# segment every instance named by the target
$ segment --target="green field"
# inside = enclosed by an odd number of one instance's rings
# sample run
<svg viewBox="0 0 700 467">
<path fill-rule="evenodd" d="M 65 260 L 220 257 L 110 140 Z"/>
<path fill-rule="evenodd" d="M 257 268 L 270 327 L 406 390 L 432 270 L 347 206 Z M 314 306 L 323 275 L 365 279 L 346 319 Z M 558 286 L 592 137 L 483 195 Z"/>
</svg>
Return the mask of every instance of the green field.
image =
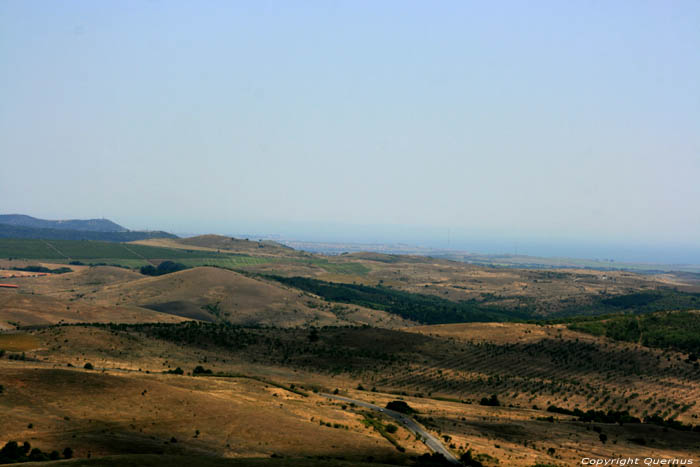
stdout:
<svg viewBox="0 0 700 467">
<path fill-rule="evenodd" d="M 323 258 L 315 258 L 311 259 L 296 260 L 299 262 L 314 266 L 320 267 L 330 273 L 341 274 L 360 275 L 364 275 L 370 271 L 370 269 L 360 263 L 350 262 L 331 262 Z"/>
<path fill-rule="evenodd" d="M 237 267 L 265 262 L 269 260 L 240 255 L 227 254 L 208 251 L 164 248 L 141 245 L 106 242 L 61 240 L 13 239 L 0 239 L 0 258 L 28 260 L 39 260 L 48 262 L 65 263 L 76 261 L 86 264 L 105 264 L 136 268 L 149 264 L 154 260 L 170 260 L 180 262 L 191 267 L 200 266 L 208 264 L 229 267 Z"/>
<path fill-rule="evenodd" d="M 330 273 L 364 275 L 370 270 L 362 264 L 349 262 L 331 262 L 324 258 L 297 258 L 262 256 L 251 256 L 243 254 L 220 253 L 213 251 L 179 249 L 120 243 L 76 240 L 5 239 L 0 239 L 0 258 L 42 261 L 60 263 L 68 263 L 72 261 L 79 261 L 86 264 L 104 264 L 135 268 L 147 265 L 152 260 L 172 260 L 193 267 L 209 265 L 233 269 L 270 263 L 302 264 L 319 267 Z"/>
<path fill-rule="evenodd" d="M 217 257 L 195 258 L 181 258 L 177 261 L 189 267 L 206 266 L 213 266 L 234 269 L 243 267 L 269 263 L 275 263 L 286 260 L 285 258 L 265 257 L 258 257 L 242 255 L 231 255 L 221 254 Z"/>
<path fill-rule="evenodd" d="M 0 239 L 0 258 L 29 259 L 56 260 L 75 260 L 104 258 L 115 259 L 168 259 L 214 257 L 221 256 L 215 252 L 173 249 L 131 244 L 91 241 L 69 240 L 8 239 Z"/>
</svg>

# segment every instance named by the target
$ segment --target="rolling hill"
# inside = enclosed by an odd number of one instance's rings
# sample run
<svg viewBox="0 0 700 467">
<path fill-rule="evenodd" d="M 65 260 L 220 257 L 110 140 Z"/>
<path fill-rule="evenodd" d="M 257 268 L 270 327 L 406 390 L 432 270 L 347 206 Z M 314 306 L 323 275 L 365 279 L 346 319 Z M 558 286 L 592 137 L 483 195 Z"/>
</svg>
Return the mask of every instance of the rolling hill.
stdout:
<svg viewBox="0 0 700 467">
<path fill-rule="evenodd" d="M 250 325 L 294 326 L 351 324 L 358 325 L 369 324 L 390 327 L 411 326 L 412 322 L 388 313 L 359 306 L 328 303 L 313 295 L 270 281 L 253 278 L 225 269 L 210 267 L 198 267 L 157 277 L 146 276 L 126 269 L 106 266 L 92 267 L 78 267 L 79 270 L 70 273 L 37 277 L 19 277 L 3 279 L 9 283 L 19 285 L 23 296 L 58 299 L 78 304 L 103 307 L 128 307 L 139 310 L 154 311 L 188 319 Z M 115 316 L 114 322 L 122 321 Z M 131 319 L 122 322 L 136 322 Z"/>
<path fill-rule="evenodd" d="M 97 303 L 125 303 L 189 318 L 212 322 L 223 321 L 236 324 L 285 326 L 376 323 L 379 319 L 388 326 L 397 326 L 410 323 L 383 312 L 356 307 L 331 306 L 314 297 L 275 283 L 251 278 L 229 270 L 210 267 L 199 267 L 171 274 L 108 286 L 94 293 L 86 293 L 83 299 Z"/>
<path fill-rule="evenodd" d="M 177 238 L 175 235 L 161 231 L 131 231 L 107 219 L 71 220 L 46 220 L 18 214 L 0 215 L 0 238 L 70 240 L 86 240 L 116 242 L 126 242 L 154 238 Z"/>
<path fill-rule="evenodd" d="M 4 224 L 0 224 L 0 238 L 48 239 L 55 240 L 87 240 L 113 242 L 127 242 L 152 238 L 175 238 L 175 235 L 161 231 L 101 231 L 43 228 L 19 226 Z"/>
<path fill-rule="evenodd" d="M 17 214 L 5 214 L 0 216 L 0 224 L 4 224 L 19 227 L 24 227 L 44 229 L 65 230 L 73 230 L 97 232 L 125 232 L 129 230 L 107 219 L 94 219 L 80 220 L 76 219 L 66 220 L 48 220 L 36 218 L 27 215 Z"/>
</svg>

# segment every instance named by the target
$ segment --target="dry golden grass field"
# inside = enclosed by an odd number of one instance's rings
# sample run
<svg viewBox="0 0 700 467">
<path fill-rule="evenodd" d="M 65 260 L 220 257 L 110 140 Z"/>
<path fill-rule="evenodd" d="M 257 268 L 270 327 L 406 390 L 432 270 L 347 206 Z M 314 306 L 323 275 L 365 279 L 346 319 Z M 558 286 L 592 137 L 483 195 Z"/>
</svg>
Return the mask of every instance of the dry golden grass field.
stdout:
<svg viewBox="0 0 700 467">
<path fill-rule="evenodd" d="M 418 410 L 417 419 L 458 454 L 470 447 L 489 466 L 489 455 L 504 465 L 529 466 L 539 463 L 574 466 L 576 459 L 588 455 L 633 455 L 634 451 L 661 457 L 692 456 L 700 450 L 699 434 L 647 425 L 583 423 L 573 417 L 544 411 L 549 403 L 565 407 L 614 407 L 628 399 L 633 414 L 654 403 L 669 408 L 682 398 L 692 406 L 679 419 L 695 421 L 697 416 L 698 376 L 684 375 L 680 362 L 665 359 L 646 370 L 662 376 L 656 381 L 644 375 L 625 380 L 616 365 L 626 365 L 625 346 L 553 327 L 478 324 L 453 330 L 446 326 L 410 328 L 410 333 L 377 329 L 328 328 L 319 330 L 318 353 L 304 347 L 308 330 L 255 330 L 262 337 L 237 350 L 204 342 L 186 345 L 176 340 L 155 338 L 135 329 L 71 326 L 30 331 L 35 348 L 24 352 L 29 361 L 0 361 L 0 379 L 4 384 L 3 409 L 10 416 L 4 439 L 25 439 L 42 448 L 71 446 L 80 457 L 132 453 L 162 453 L 176 455 L 213 455 L 226 457 L 325 456 L 357 461 L 370 457 L 388 462 L 410 462 L 410 456 L 426 452 L 426 448 L 407 432 L 399 430 L 397 440 L 407 451 L 401 454 L 381 436 L 361 424 L 363 410 L 319 397 L 314 391 L 332 391 L 382 405 L 399 397 Z M 600 369 L 585 368 L 579 360 L 557 369 L 568 378 L 584 377 L 591 386 L 568 385 L 538 358 L 525 365 L 519 354 L 457 346 L 460 341 L 494 345 L 529 344 L 551 340 L 574 342 L 598 343 L 610 359 L 610 366 Z M 482 365 L 462 372 L 444 365 L 443 357 L 472 359 Z M 380 344 L 399 361 L 385 362 L 382 354 L 368 355 L 360 351 Z M 230 377 L 188 376 L 197 364 Z M 502 404 L 499 408 L 479 405 L 478 398 L 497 392 Z M 326 355 L 343 351 L 347 369 L 339 372 L 334 359 Z M 517 383 L 488 381 L 496 376 L 503 381 L 511 370 L 519 374 Z M 603 404 L 586 394 L 589 390 L 600 396 L 607 393 L 612 399 Z M 561 385 L 555 392 L 540 382 L 549 380 Z M 186 371 L 182 376 L 161 373 L 178 367 Z M 316 424 L 321 421 L 344 426 L 338 429 Z M 599 429 L 609 438 L 601 443 Z M 278 339 L 273 350 L 267 339 Z M 89 361 L 95 370 L 82 369 Z M 642 403 L 649 396 L 655 402 Z M 510 391 L 527 392 L 521 396 Z"/>
</svg>

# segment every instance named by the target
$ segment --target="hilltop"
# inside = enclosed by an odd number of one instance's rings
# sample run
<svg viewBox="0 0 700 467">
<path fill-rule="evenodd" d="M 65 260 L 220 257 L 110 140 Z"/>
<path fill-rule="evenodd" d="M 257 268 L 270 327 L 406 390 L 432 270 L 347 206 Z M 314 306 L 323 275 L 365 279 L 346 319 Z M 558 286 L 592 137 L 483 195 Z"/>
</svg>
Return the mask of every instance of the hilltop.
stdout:
<svg viewBox="0 0 700 467">
<path fill-rule="evenodd" d="M 107 219 L 69 220 L 45 220 L 17 214 L 0 215 L 0 238 L 52 239 L 57 240 L 88 240 L 118 242 L 123 242 L 154 238 L 177 238 L 172 234 L 161 231 L 131 231 Z"/>
<path fill-rule="evenodd" d="M 145 322 L 163 322 L 170 323 L 184 321 L 181 317 L 137 307 L 113 305 L 96 305 L 85 302 L 42 295 L 24 294 L 14 290 L 0 289 L 0 330 L 6 330 L 13 329 L 19 326 L 43 326 L 61 323 L 106 322 L 138 323 Z"/>
<path fill-rule="evenodd" d="M 50 220 L 35 218 L 27 215 L 17 214 L 0 215 L 0 224 L 43 229 L 70 230 L 97 232 L 125 232 L 129 230 L 119 225 L 112 221 L 107 219 L 91 219 L 81 220 L 77 219 L 63 220 Z"/>
<path fill-rule="evenodd" d="M 59 300 L 59 304 L 51 307 L 61 309 L 60 303 L 71 302 L 73 309 L 82 306 L 105 308 L 117 307 L 143 313 L 143 321 L 154 321 L 154 313 L 204 321 L 251 325 L 294 326 L 317 326 L 347 324 L 370 324 L 391 327 L 410 326 L 412 322 L 388 313 L 359 306 L 327 303 L 315 296 L 282 285 L 276 282 L 246 276 L 236 272 L 216 267 L 198 267 L 157 277 L 146 276 L 122 268 L 99 266 L 80 269 L 70 273 L 37 277 L 17 277 L 3 279 L 9 283 L 19 285 L 19 292 L 6 292 L 38 303 L 42 300 Z M 19 316 L 16 307 L 6 310 L 7 320 L 30 324 L 25 315 Z M 135 317 L 125 318 L 113 312 L 111 322 L 139 322 Z M 74 313 L 59 315 L 66 322 L 77 322 Z M 40 322 L 58 322 L 58 319 L 44 320 Z M 38 305 L 29 307 L 36 314 Z M 101 318 L 93 321 L 105 321 Z M 82 319 L 84 323 L 91 319 Z"/>
</svg>

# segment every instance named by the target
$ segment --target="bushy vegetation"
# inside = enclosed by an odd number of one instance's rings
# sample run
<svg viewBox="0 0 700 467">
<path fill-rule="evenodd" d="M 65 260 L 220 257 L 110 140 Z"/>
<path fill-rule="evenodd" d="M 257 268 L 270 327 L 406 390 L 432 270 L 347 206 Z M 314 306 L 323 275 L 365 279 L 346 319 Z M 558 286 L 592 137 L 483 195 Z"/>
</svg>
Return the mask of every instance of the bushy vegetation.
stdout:
<svg viewBox="0 0 700 467">
<path fill-rule="evenodd" d="M 636 316 L 632 315 L 621 315 L 602 319 L 571 323 L 568 327 L 573 330 L 585 332 L 596 335 L 603 335 L 615 340 L 633 342 L 638 342 L 650 347 L 675 349 L 693 354 L 697 357 L 700 352 L 700 313 L 684 311 L 678 312 L 667 312 Z"/>
<path fill-rule="evenodd" d="M 480 304 L 475 301 L 455 302 L 431 295 L 422 295 L 384 287 L 375 287 L 357 284 L 333 283 L 310 278 L 296 277 L 265 276 L 282 283 L 315 294 L 329 301 L 352 304 L 385 311 L 407 319 L 427 324 L 437 324 L 471 322 L 505 321 L 528 318 L 531 314 L 526 311 L 510 311 Z"/>
<path fill-rule="evenodd" d="M 499 400 L 498 399 L 497 395 L 494 394 L 489 397 L 483 397 L 480 402 L 480 405 L 485 406 L 491 406 L 496 407 L 501 405 Z"/>
<path fill-rule="evenodd" d="M 132 324 L 99 323 L 83 324 L 64 324 L 58 326 L 89 326 L 109 329 L 113 332 L 140 333 L 148 337 L 173 342 L 179 345 L 189 345 L 205 349 L 216 347 L 233 352 L 248 352 L 253 359 L 332 373 L 350 372 L 375 368 L 384 368 L 400 361 L 400 356 L 372 343 L 403 339 L 403 333 L 395 331 L 367 328 L 343 327 L 325 327 L 317 330 L 318 341 L 309 342 L 309 331 L 305 329 L 291 329 L 244 327 L 224 322 L 218 323 L 209 323 L 190 321 L 181 323 L 154 323 Z"/>
<path fill-rule="evenodd" d="M 6 464 L 26 462 L 37 462 L 64 459 L 69 459 L 73 457 L 73 451 L 70 447 L 66 447 L 63 451 L 62 455 L 56 450 L 47 453 L 38 448 L 32 448 L 30 443 L 26 441 L 21 445 L 15 441 L 8 441 L 0 451 L 0 464 Z"/>
<path fill-rule="evenodd" d="M 631 416 L 628 411 L 614 411 L 610 410 L 606 411 L 596 410 L 590 409 L 585 412 L 577 408 L 573 410 L 571 410 L 551 405 L 547 409 L 548 412 L 556 413 L 575 416 L 581 421 L 586 422 L 609 423 L 616 423 L 620 424 L 629 423 L 642 423 L 639 418 Z"/>
<path fill-rule="evenodd" d="M 586 304 L 573 303 L 556 314 L 563 317 L 569 317 L 579 315 L 599 315 L 618 314 L 622 312 L 632 314 L 644 314 L 662 311 L 700 309 L 700 294 L 683 292 L 670 289 L 658 289 L 660 290 L 638 292 L 610 297 L 603 296 L 594 298 L 590 303 Z"/>
<path fill-rule="evenodd" d="M 30 272 L 42 273 L 61 274 L 66 273 L 73 272 L 73 270 L 67 267 L 63 267 L 52 269 L 46 267 L 40 266 L 28 266 L 24 267 L 12 267 L 11 270 Z"/>
<path fill-rule="evenodd" d="M 200 365 L 198 365 L 193 369 L 192 374 L 195 375 L 212 375 L 213 373 L 212 369 L 207 369 Z"/>
<path fill-rule="evenodd" d="M 460 457 L 460 461 L 464 466 L 471 467 L 483 467 L 483 464 L 478 460 L 473 457 L 471 448 L 464 453 Z"/>
<path fill-rule="evenodd" d="M 173 324 L 166 323 L 122 324 L 111 323 L 107 324 L 96 323 L 89 326 L 106 327 L 114 331 L 122 331 L 126 332 L 133 331 L 140 332 L 150 337 L 187 345 L 202 346 L 206 347 L 211 345 L 226 348 L 231 350 L 240 349 L 259 341 L 257 334 L 253 329 L 244 328 L 226 323 L 216 324 L 193 321 Z"/>
<path fill-rule="evenodd" d="M 683 431 L 695 431 L 700 432 L 700 425 L 685 424 L 677 420 L 670 418 L 664 418 L 656 414 L 646 416 L 642 419 L 630 415 L 628 411 L 614 411 L 610 410 L 606 411 L 589 409 L 585 412 L 577 408 L 572 410 L 551 405 L 547 409 L 548 412 L 563 414 L 577 417 L 579 421 L 587 422 L 606 423 L 611 424 L 616 423 L 621 425 L 627 423 L 638 424 L 640 423 L 651 424 Z"/>
<path fill-rule="evenodd" d="M 366 412 L 364 415 L 363 424 L 368 427 L 371 427 L 392 444 L 400 452 L 405 452 L 405 448 L 399 444 L 398 440 L 395 439 L 390 433 L 395 433 L 397 429 L 391 429 L 394 430 L 390 432 L 387 428 L 389 426 L 396 428 L 395 425 L 391 424 L 385 425 L 381 420 L 377 418 L 370 412 Z"/>
<path fill-rule="evenodd" d="M 187 266 L 181 263 L 177 263 L 172 261 L 163 261 L 156 267 L 149 265 L 141 267 L 140 270 L 141 274 L 153 276 L 158 276 L 172 273 L 187 269 Z"/>
<path fill-rule="evenodd" d="M 398 400 L 394 400 L 396 401 L 391 401 L 386 404 L 386 408 L 400 413 L 407 414 L 411 414 L 417 412 L 412 408 L 404 401 Z"/>
</svg>

